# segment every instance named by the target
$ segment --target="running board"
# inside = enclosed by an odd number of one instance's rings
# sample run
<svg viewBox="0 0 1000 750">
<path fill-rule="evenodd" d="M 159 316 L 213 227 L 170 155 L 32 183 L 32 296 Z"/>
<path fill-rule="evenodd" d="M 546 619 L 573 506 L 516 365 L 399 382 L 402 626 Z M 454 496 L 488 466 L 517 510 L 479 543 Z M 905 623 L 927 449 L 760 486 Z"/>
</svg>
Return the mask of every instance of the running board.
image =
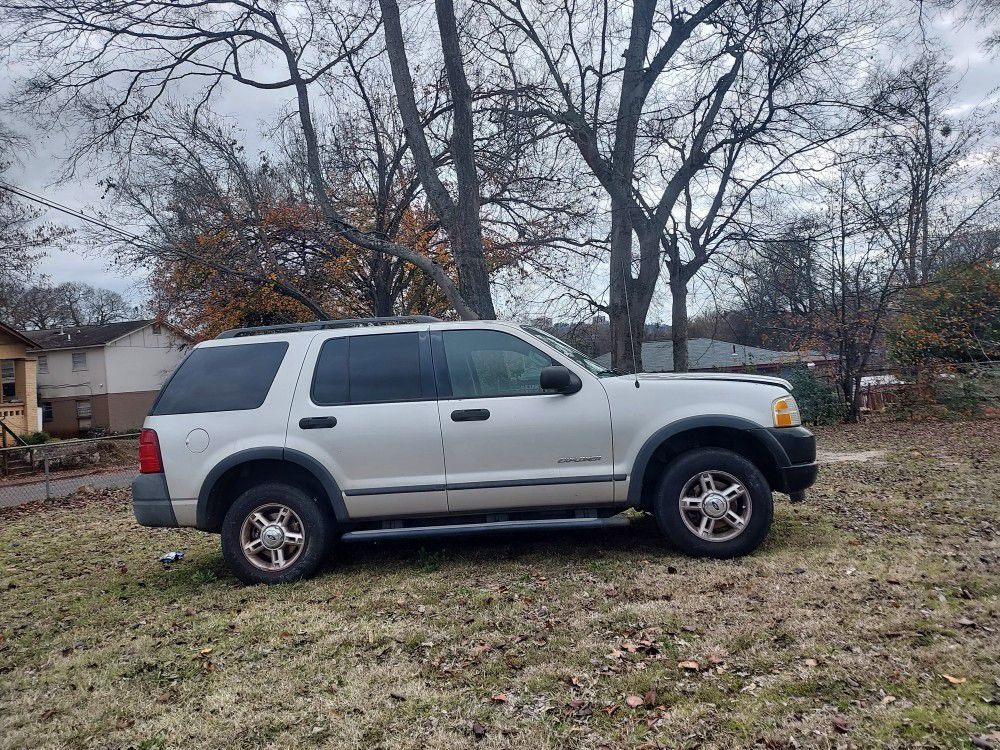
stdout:
<svg viewBox="0 0 1000 750">
<path fill-rule="evenodd" d="M 540 520 L 504 521 L 446 525 L 372 529 L 347 532 L 340 539 L 345 542 L 358 542 L 374 540 L 399 540 L 438 537 L 462 536 L 519 531 L 542 531 L 591 529 L 618 529 L 630 526 L 629 518 L 615 516 L 608 518 L 571 518 Z"/>
</svg>

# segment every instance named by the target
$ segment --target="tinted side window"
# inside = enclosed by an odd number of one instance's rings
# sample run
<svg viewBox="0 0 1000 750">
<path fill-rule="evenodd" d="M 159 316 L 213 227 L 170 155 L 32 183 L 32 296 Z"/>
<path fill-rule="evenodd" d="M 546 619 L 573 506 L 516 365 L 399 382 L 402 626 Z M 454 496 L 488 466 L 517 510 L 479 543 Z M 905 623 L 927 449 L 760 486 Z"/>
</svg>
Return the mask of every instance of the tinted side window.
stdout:
<svg viewBox="0 0 1000 750">
<path fill-rule="evenodd" d="M 333 338 L 323 344 L 317 362 L 312 385 L 312 401 L 319 405 L 404 401 L 423 398 L 418 335 L 414 333 L 401 333 Z"/>
<path fill-rule="evenodd" d="M 195 349 L 183 362 L 164 387 L 153 406 L 150 415 L 162 415 L 256 409 L 263 404 L 288 347 L 287 342 L 267 342 Z"/>
<path fill-rule="evenodd" d="M 543 394 L 540 387 L 539 378 L 541 370 L 555 363 L 549 356 L 517 337 L 500 331 L 482 330 L 444 331 L 443 342 L 453 397 L 458 398 Z"/>
<path fill-rule="evenodd" d="M 364 403 L 420 399 L 422 395 L 418 335 L 414 333 L 400 333 L 350 337 L 348 369 L 349 375 L 349 399 L 351 403 Z"/>
<path fill-rule="evenodd" d="M 313 378 L 311 395 L 314 403 L 321 405 L 335 405 L 348 403 L 348 338 L 334 338 L 328 340 L 323 344 L 319 354 Z"/>
</svg>

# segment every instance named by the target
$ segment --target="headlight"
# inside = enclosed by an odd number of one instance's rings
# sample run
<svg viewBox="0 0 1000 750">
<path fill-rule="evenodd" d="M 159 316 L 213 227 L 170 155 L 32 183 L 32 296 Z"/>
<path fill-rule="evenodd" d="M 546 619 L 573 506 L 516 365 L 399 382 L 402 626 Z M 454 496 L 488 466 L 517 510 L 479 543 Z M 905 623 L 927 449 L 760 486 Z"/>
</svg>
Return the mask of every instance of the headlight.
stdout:
<svg viewBox="0 0 1000 750">
<path fill-rule="evenodd" d="M 773 418 L 775 427 L 791 427 L 801 425 L 801 419 L 799 409 L 795 400 L 791 395 L 776 399 L 772 404 Z"/>
</svg>

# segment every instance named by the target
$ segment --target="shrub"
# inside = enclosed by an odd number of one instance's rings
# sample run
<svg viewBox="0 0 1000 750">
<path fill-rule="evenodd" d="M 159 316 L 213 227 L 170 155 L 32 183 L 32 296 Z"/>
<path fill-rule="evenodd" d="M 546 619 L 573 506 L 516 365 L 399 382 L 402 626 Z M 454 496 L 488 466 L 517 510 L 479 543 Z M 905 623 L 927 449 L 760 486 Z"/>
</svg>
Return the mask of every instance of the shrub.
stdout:
<svg viewBox="0 0 1000 750">
<path fill-rule="evenodd" d="M 845 406 L 834 388 L 819 378 L 807 367 L 797 367 L 789 373 L 788 378 L 792 385 L 795 399 L 798 404 L 803 422 L 811 425 L 830 424 L 843 420 L 846 412 Z"/>
<path fill-rule="evenodd" d="M 37 431 L 28 433 L 21 435 L 21 439 L 28 445 L 37 445 L 45 443 L 50 440 L 50 435 L 43 431 Z"/>
</svg>

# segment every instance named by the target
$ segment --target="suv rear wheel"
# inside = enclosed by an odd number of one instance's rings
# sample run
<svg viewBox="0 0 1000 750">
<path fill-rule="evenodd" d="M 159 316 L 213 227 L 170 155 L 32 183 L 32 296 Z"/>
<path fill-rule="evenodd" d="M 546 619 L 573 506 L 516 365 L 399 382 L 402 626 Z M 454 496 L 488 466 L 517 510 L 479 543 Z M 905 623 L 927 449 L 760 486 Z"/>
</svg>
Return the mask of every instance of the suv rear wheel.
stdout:
<svg viewBox="0 0 1000 750">
<path fill-rule="evenodd" d="M 299 488 L 281 483 L 266 483 L 250 488 L 239 496 L 227 512 L 221 530 L 223 555 L 229 568 L 237 578 L 248 584 L 274 584 L 300 580 L 313 574 L 325 556 L 328 549 L 331 529 L 329 514 Z"/>
<path fill-rule="evenodd" d="M 765 477 L 755 465 L 740 455 L 725 449 L 695 449 L 675 458 L 660 479 L 654 502 L 655 515 L 662 531 L 672 544 L 687 554 L 717 558 L 729 558 L 748 554 L 757 548 L 765 538 L 772 522 L 773 504 L 771 492 Z"/>
</svg>

